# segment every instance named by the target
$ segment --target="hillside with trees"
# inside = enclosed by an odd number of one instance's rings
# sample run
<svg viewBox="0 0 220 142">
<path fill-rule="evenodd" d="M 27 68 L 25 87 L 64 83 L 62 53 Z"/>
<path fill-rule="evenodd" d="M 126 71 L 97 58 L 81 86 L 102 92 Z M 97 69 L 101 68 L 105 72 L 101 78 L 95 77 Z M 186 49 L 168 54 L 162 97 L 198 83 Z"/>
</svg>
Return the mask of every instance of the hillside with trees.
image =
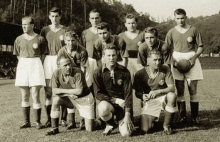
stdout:
<svg viewBox="0 0 220 142">
<path fill-rule="evenodd" d="M 69 27 L 74 30 L 80 35 L 82 31 L 90 26 L 89 20 L 88 19 L 89 11 L 95 8 L 101 13 L 102 21 L 110 23 L 113 34 L 117 34 L 125 30 L 124 23 L 124 17 L 127 13 L 131 13 L 135 14 L 138 18 L 138 29 L 142 30 L 148 26 L 155 26 L 159 29 L 160 37 L 163 41 L 169 29 L 175 26 L 175 21 L 170 19 L 161 23 L 156 23 L 154 18 L 153 18 L 147 13 L 139 13 L 135 10 L 133 6 L 128 4 L 123 4 L 117 0 L 6 0 L 0 0 L 0 21 L 10 23 L 17 24 L 21 24 L 21 18 L 26 15 L 30 15 L 34 17 L 36 22 L 35 27 L 40 30 L 43 26 L 50 24 L 48 17 L 48 13 L 49 9 L 55 6 L 59 7 L 62 11 L 62 24 Z M 217 54 L 220 50 L 220 31 L 218 30 L 220 21 L 220 13 L 214 15 L 205 17 L 201 16 L 196 18 L 192 17 L 188 17 L 188 23 L 197 27 L 202 35 L 205 47 L 205 53 L 213 52 Z"/>
</svg>

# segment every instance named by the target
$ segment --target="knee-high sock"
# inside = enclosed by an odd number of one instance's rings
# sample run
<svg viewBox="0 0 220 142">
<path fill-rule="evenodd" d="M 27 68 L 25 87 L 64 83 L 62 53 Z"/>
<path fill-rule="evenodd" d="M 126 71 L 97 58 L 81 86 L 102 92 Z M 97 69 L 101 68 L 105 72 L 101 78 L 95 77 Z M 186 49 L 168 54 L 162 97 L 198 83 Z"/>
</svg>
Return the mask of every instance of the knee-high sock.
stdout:
<svg viewBox="0 0 220 142">
<path fill-rule="evenodd" d="M 59 126 L 59 119 L 60 111 L 52 111 L 51 109 L 51 122 L 52 128 L 58 128 Z"/>
<path fill-rule="evenodd" d="M 67 108 L 65 106 L 61 106 L 61 111 L 62 109 L 61 116 L 61 120 L 65 120 L 66 122 L 67 118 Z"/>
<path fill-rule="evenodd" d="M 26 122 L 30 122 L 30 106 L 28 107 L 22 107 L 22 110 L 25 123 Z"/>
<path fill-rule="evenodd" d="M 199 110 L 199 102 L 190 102 L 191 112 L 191 118 L 197 118 Z"/>
<path fill-rule="evenodd" d="M 177 102 L 179 113 L 181 118 L 186 117 L 186 105 L 185 101 L 180 101 L 182 102 Z"/>
<path fill-rule="evenodd" d="M 50 113 L 51 111 L 51 105 L 45 105 L 46 113 L 48 122 L 49 121 L 51 121 Z"/>
</svg>

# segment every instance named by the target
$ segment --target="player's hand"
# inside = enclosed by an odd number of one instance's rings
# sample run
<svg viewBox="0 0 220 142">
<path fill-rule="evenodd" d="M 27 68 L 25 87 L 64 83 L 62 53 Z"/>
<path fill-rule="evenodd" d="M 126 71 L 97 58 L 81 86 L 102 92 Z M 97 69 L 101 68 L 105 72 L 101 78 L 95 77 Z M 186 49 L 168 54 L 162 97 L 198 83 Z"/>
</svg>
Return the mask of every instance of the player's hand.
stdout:
<svg viewBox="0 0 220 142">
<path fill-rule="evenodd" d="M 153 90 L 155 91 L 150 91 L 148 97 L 151 99 L 153 99 L 157 97 L 160 93 L 160 91 L 158 90 Z"/>
<path fill-rule="evenodd" d="M 145 102 L 149 100 L 150 99 L 148 95 L 150 94 L 143 94 L 143 98 L 142 96 L 143 101 L 145 101 Z"/>
<path fill-rule="evenodd" d="M 191 63 L 191 69 L 195 64 L 196 59 L 197 58 L 193 57 L 189 59 L 190 65 Z"/>
<path fill-rule="evenodd" d="M 72 94 L 68 96 L 73 99 L 77 99 L 79 97 L 73 94 Z"/>
<path fill-rule="evenodd" d="M 121 107 L 124 108 L 125 106 L 125 100 L 117 98 L 116 97 L 115 104 L 117 104 Z"/>
</svg>

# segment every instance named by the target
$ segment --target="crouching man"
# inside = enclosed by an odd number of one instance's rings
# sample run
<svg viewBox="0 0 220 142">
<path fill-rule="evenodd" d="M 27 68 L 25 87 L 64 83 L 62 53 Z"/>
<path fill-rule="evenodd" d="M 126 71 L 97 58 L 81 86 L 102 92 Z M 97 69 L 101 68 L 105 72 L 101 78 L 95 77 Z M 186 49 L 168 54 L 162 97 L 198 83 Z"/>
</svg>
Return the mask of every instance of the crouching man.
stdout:
<svg viewBox="0 0 220 142">
<path fill-rule="evenodd" d="M 94 93 L 96 97 L 96 99 L 100 101 L 98 105 L 98 112 L 101 119 L 106 122 L 106 129 L 102 134 L 107 135 L 111 134 L 112 130 L 113 130 L 115 125 L 114 120 L 114 116 L 115 114 L 119 125 L 119 130 L 122 136 L 130 136 L 133 130 L 133 124 L 130 117 L 131 117 L 130 114 L 132 106 L 132 91 L 131 78 L 130 73 L 127 68 L 117 63 L 117 57 L 119 53 L 119 49 L 114 45 L 110 44 L 106 44 L 103 50 L 103 54 L 104 64 L 95 70 L 93 77 L 94 79 Z"/>
<path fill-rule="evenodd" d="M 163 125 L 164 131 L 167 135 L 173 134 L 172 133 L 172 123 L 176 110 L 176 98 L 177 98 L 174 92 L 175 91 L 174 84 L 174 80 L 171 72 L 168 66 L 164 65 L 161 65 L 162 59 L 162 55 L 160 51 L 152 50 L 148 52 L 147 61 L 148 65 L 136 73 L 134 79 L 133 88 L 135 89 L 135 93 L 137 97 L 143 101 L 143 107 L 141 112 L 140 123 L 140 128 L 141 134 L 144 134 L 150 132 L 154 126 L 154 122 L 157 121 L 160 115 L 161 109 L 164 109 L 165 116 Z"/>
<path fill-rule="evenodd" d="M 72 67 L 69 58 L 65 56 L 59 56 L 57 60 L 57 63 L 59 67 L 53 74 L 51 81 L 51 85 L 53 94 L 53 99 L 52 103 L 51 116 L 52 129 L 45 134 L 48 135 L 54 135 L 59 133 L 59 128 L 58 130 L 59 122 L 60 110 L 60 106 L 64 106 L 68 108 L 74 108 L 75 105 L 77 108 L 81 117 L 84 117 L 85 121 L 85 126 L 87 131 L 91 131 L 93 130 L 94 120 L 94 99 L 88 88 L 86 84 L 85 77 L 85 76 L 82 71 L 78 68 L 76 68 Z M 68 112 L 69 116 L 74 116 L 70 114 L 75 112 Z M 71 117 L 69 117 L 70 122 L 71 121 Z M 74 118 L 72 117 L 72 121 L 74 121 Z"/>
</svg>

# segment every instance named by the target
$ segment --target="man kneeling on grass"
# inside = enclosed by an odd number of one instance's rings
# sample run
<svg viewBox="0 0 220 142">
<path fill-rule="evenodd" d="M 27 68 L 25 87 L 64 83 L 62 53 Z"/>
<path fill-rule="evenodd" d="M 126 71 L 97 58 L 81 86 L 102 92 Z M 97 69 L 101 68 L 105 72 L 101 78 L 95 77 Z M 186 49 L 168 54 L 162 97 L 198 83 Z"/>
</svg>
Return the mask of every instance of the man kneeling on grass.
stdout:
<svg viewBox="0 0 220 142">
<path fill-rule="evenodd" d="M 171 72 L 169 67 L 165 65 L 161 65 L 162 57 L 162 55 L 160 51 L 152 50 L 148 52 L 147 61 L 147 66 L 140 70 L 135 74 L 133 86 L 136 95 L 139 99 L 143 100 L 143 107 L 141 112 L 140 127 L 140 131 L 142 135 L 151 131 L 154 125 L 154 122 L 157 121 L 160 115 L 161 109 L 164 109 L 165 116 L 164 120 L 163 129 L 164 127 L 164 132 L 168 135 L 172 134 L 172 124 L 173 120 L 176 110 L 176 98 L 177 98 L 174 92 L 175 91 L 174 84 L 174 80 Z"/>
<path fill-rule="evenodd" d="M 49 135 L 54 135 L 59 133 L 59 128 L 58 130 L 59 122 L 60 110 L 60 106 L 64 106 L 68 108 L 74 108 L 75 105 L 78 110 L 80 115 L 80 116 L 85 118 L 85 126 L 87 131 L 92 131 L 94 128 L 94 99 L 88 88 L 86 84 L 85 77 L 85 76 L 82 71 L 78 68 L 76 68 L 72 67 L 69 58 L 65 56 L 61 56 L 57 58 L 57 63 L 59 67 L 53 74 L 51 81 L 51 85 L 53 94 L 53 99 L 51 113 L 51 117 L 52 129 L 46 133 L 47 137 Z M 70 121 L 74 121 L 74 117 L 71 117 L 71 112 L 68 112 L 68 116 Z"/>
</svg>

